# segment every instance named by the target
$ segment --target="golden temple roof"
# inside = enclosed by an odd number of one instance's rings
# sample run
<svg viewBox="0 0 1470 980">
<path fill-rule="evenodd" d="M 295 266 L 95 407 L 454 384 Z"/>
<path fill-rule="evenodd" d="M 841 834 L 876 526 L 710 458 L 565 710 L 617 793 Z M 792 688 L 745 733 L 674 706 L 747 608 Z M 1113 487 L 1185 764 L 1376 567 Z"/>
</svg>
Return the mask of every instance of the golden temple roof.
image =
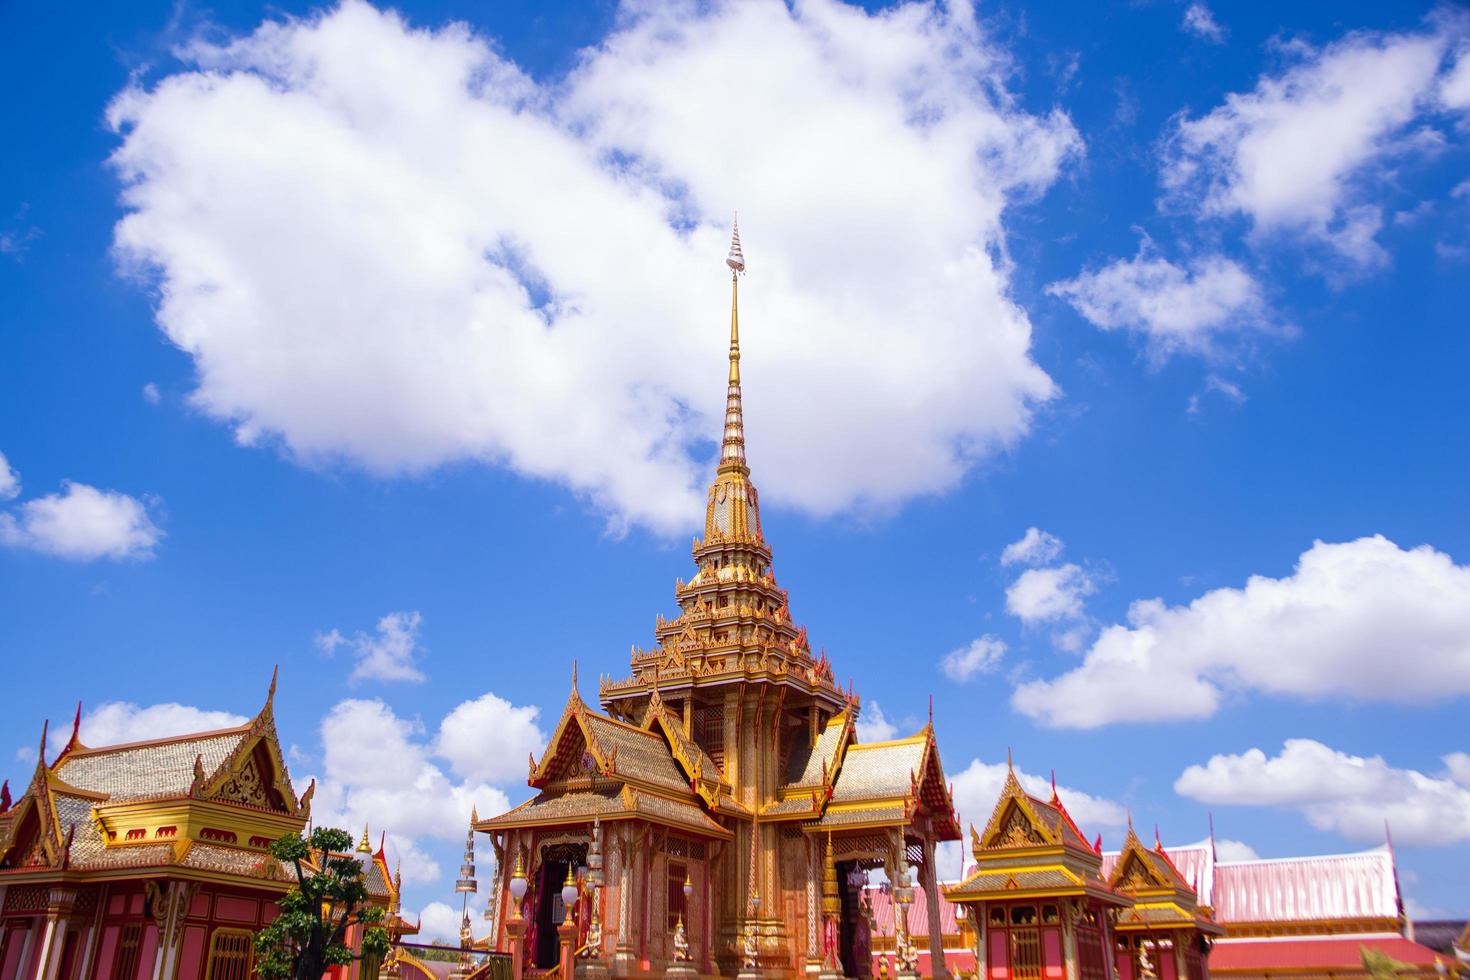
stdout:
<svg viewBox="0 0 1470 980">
<path fill-rule="evenodd" d="M 213 772 L 233 755 L 250 735 L 250 722 L 239 727 L 200 735 L 182 736 L 94 749 L 79 746 L 67 752 L 52 767 L 72 786 L 106 794 L 113 802 L 187 795 L 194 780 L 194 764 L 198 758 L 207 772 Z"/>
</svg>

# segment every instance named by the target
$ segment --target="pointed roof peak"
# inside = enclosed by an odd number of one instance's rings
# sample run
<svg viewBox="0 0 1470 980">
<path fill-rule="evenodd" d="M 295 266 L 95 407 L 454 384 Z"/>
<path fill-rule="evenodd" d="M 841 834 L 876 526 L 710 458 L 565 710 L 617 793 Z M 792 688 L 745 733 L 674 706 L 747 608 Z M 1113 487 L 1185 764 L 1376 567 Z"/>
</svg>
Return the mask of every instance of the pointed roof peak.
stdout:
<svg viewBox="0 0 1470 980">
<path fill-rule="evenodd" d="M 738 211 L 736 211 L 732 224 L 732 237 L 730 250 L 725 261 L 733 273 L 745 272 L 745 262 L 740 241 L 738 223 Z"/>
</svg>

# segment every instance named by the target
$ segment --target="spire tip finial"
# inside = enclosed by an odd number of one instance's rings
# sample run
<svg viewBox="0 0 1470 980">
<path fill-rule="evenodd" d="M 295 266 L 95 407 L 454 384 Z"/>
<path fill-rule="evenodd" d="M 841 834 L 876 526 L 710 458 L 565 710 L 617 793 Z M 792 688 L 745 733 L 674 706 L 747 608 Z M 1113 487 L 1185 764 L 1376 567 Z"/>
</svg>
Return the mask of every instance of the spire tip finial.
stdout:
<svg viewBox="0 0 1470 980">
<path fill-rule="evenodd" d="M 738 213 L 736 211 L 732 227 L 732 237 L 730 250 L 725 261 L 728 267 L 732 270 L 732 274 L 740 273 L 745 271 L 745 264 L 739 236 L 738 223 Z"/>
</svg>

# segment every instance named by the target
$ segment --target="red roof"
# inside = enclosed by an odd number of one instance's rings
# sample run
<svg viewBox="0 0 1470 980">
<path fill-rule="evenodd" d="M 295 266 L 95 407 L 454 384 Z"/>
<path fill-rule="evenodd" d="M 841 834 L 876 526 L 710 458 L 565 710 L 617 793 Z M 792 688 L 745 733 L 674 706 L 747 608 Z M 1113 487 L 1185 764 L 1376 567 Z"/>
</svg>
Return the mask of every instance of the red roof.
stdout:
<svg viewBox="0 0 1470 980">
<path fill-rule="evenodd" d="M 1305 970 L 1329 968 L 1362 969 L 1361 948 L 1365 946 L 1385 953 L 1394 959 L 1415 966 L 1431 966 L 1443 956 L 1433 950 L 1400 936 L 1361 936 L 1344 938 L 1297 938 L 1273 940 L 1217 941 L 1209 955 L 1210 972 L 1221 971 Z"/>
</svg>

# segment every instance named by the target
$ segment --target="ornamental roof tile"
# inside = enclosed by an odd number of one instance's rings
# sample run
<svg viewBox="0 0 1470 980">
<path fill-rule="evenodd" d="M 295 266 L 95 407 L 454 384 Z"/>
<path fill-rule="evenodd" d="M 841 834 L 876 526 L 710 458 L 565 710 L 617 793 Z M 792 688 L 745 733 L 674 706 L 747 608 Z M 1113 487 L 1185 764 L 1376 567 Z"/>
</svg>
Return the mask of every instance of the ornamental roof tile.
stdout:
<svg viewBox="0 0 1470 980">
<path fill-rule="evenodd" d="M 884 823 L 899 825 L 907 825 L 908 819 L 904 805 L 900 805 L 874 806 L 833 811 L 829 809 L 814 825 L 822 828 L 847 826 L 857 824 Z"/>
<path fill-rule="evenodd" d="M 108 794 L 111 802 L 186 795 L 193 783 L 195 759 L 201 757 L 204 772 L 212 773 L 231 756 L 250 735 L 249 725 L 218 732 L 102 748 L 80 748 L 66 753 L 53 770 L 62 780 L 79 789 Z"/>
<path fill-rule="evenodd" d="M 832 717 L 819 733 L 814 745 L 802 740 L 793 748 L 787 771 L 787 786 L 815 787 L 822 785 L 824 770 L 829 773 L 835 768 L 835 762 L 842 742 L 847 733 L 848 713 L 844 711 Z"/>
<path fill-rule="evenodd" d="M 619 816 L 642 816 L 651 820 L 717 836 L 728 836 L 728 832 L 715 823 L 695 804 L 672 800 L 646 793 L 637 793 L 618 786 L 584 790 L 545 792 L 504 814 L 477 824 L 476 829 L 481 830 L 549 823 L 585 823 L 597 818 L 609 818 Z"/>
<path fill-rule="evenodd" d="M 1010 891 L 1050 889 L 1076 892 L 1085 886 L 1059 869 L 979 872 L 973 874 L 962 882 L 949 888 L 946 894 L 953 897 L 977 897 L 994 894 L 1003 894 Z M 1104 888 L 1100 880 L 1096 885 Z"/>
<path fill-rule="evenodd" d="M 923 738 L 916 737 L 899 741 L 852 745 L 847 749 L 835 783 L 832 798 L 832 804 L 870 800 L 906 799 L 911 793 L 914 776 L 920 775 L 926 743 Z"/>
<path fill-rule="evenodd" d="M 615 769 L 621 776 L 641 780 L 651 784 L 690 793 L 689 782 L 681 772 L 662 736 L 612 720 L 589 709 L 584 712 L 584 720 L 592 736 L 607 754 L 616 753 Z"/>
</svg>

